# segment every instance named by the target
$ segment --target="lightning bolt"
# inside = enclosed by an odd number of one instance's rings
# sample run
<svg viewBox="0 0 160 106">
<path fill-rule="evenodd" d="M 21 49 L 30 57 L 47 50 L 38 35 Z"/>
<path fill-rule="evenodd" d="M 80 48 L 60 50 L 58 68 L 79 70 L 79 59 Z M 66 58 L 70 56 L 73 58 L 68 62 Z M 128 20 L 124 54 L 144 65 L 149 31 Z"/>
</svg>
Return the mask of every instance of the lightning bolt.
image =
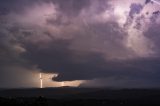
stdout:
<svg viewBox="0 0 160 106">
<path fill-rule="evenodd" d="M 42 75 L 41 72 L 39 76 L 40 78 L 40 88 L 43 88 L 43 82 Z"/>
</svg>

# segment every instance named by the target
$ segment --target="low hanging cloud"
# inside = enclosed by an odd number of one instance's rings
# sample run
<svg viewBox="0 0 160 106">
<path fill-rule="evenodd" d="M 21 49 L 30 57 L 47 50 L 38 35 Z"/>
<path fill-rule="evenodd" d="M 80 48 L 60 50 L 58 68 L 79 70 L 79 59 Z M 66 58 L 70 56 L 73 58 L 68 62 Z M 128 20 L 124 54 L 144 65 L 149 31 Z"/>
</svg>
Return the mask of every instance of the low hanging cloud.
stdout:
<svg viewBox="0 0 160 106">
<path fill-rule="evenodd" d="M 107 80 L 114 83 L 120 79 L 119 85 L 123 86 L 127 85 L 130 86 L 129 83 L 133 81 L 134 83 L 141 81 L 140 85 L 144 83 L 144 86 L 152 86 L 152 82 L 146 85 L 147 81 L 154 82 L 154 86 L 159 84 L 159 74 L 158 70 L 160 69 L 159 62 L 160 64 L 158 41 L 159 32 L 158 28 L 159 24 L 159 16 L 155 16 L 154 14 L 146 14 L 146 12 L 153 13 L 155 10 L 150 7 L 146 7 L 150 4 L 145 5 L 145 0 L 140 2 L 138 1 L 126 1 L 126 5 L 122 1 L 100 0 L 102 1 L 92 0 L 50 0 L 44 1 L 40 0 L 32 1 L 30 0 L 23 2 L 16 0 L 11 7 L 9 1 L 4 1 L 5 5 L 0 8 L 2 15 L 0 15 L 1 20 L 0 47 L 0 59 L 1 63 L 0 66 L 1 70 L 9 66 L 18 66 L 28 70 L 38 70 L 47 73 L 58 73 L 58 77 L 52 79 L 58 81 L 88 80 L 94 80 L 92 81 L 81 85 L 84 86 L 92 86 L 92 83 L 102 82 L 102 84 Z M 17 7 L 20 3 L 23 6 Z M 8 9 L 4 11 L 4 6 Z M 111 86 L 112 84 L 107 85 Z M 160 7 L 156 7 L 156 9 Z"/>
</svg>

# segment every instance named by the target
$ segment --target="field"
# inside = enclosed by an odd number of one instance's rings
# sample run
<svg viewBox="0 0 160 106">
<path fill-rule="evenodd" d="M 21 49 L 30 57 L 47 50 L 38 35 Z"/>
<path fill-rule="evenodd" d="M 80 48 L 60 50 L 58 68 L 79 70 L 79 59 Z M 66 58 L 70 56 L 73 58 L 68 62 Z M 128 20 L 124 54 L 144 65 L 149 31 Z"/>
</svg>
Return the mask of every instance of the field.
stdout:
<svg viewBox="0 0 160 106">
<path fill-rule="evenodd" d="M 110 105 L 108 106 L 117 105 L 156 105 L 160 104 L 160 90 L 158 89 L 115 89 L 95 88 L 49 88 L 39 89 L 33 88 L 35 89 L 16 89 L 0 90 L 0 104 L 1 106 L 6 105 L 18 105 L 23 106 L 21 105 L 30 106 L 56 106 L 68 106 L 72 105 L 77 106 L 93 106 L 91 105 L 103 106 Z"/>
</svg>

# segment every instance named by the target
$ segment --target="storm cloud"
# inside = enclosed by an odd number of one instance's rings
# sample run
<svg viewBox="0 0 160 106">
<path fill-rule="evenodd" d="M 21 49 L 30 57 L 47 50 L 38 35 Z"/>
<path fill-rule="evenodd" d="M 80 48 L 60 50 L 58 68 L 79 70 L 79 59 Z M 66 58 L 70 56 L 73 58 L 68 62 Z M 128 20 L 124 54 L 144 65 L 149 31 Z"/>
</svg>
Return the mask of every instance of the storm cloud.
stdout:
<svg viewBox="0 0 160 106">
<path fill-rule="evenodd" d="M 159 26 L 160 24 L 159 15 L 151 14 L 160 7 L 154 4 L 149 4 L 145 5 L 145 0 L 140 1 L 136 0 L 134 1 L 128 0 L 125 5 L 123 1 L 109 0 L 34 0 L 15 0 L 11 1 L 7 0 L 2 0 L 0 6 L 0 56 L 0 73 L 12 71 L 22 67 L 26 71 L 39 71 L 45 73 L 57 73 L 58 77 L 54 77 L 52 81 L 63 81 L 86 80 L 86 82 L 80 86 L 96 86 L 97 82 L 100 86 L 110 86 L 118 85 L 120 87 L 126 86 L 131 87 L 130 83 L 135 83 L 132 87 L 142 86 L 159 87 L 159 72 L 160 66 L 159 41 Z M 7 69 L 7 67 L 14 67 L 11 69 Z M 137 82 L 142 82 L 138 85 L 136 85 Z M 104 83 L 108 81 L 108 85 Z M 152 8 L 153 5 L 156 8 Z M 5 77 L 7 77 L 5 73 Z"/>
</svg>

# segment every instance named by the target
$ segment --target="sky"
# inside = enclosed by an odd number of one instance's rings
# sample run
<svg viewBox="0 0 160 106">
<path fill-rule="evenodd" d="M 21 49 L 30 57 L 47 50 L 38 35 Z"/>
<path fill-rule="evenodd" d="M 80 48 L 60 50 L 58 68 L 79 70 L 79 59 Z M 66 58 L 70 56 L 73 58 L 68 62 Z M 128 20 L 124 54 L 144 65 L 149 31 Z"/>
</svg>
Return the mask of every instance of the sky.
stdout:
<svg viewBox="0 0 160 106">
<path fill-rule="evenodd" d="M 32 87 L 39 87 L 39 73 L 42 73 L 44 79 L 45 87 L 69 86 L 90 87 L 104 87 L 127 88 L 160 88 L 160 42 L 159 44 L 160 36 L 160 1 L 156 0 L 79 0 L 0 0 L 0 88 L 9 88 Z"/>
</svg>

